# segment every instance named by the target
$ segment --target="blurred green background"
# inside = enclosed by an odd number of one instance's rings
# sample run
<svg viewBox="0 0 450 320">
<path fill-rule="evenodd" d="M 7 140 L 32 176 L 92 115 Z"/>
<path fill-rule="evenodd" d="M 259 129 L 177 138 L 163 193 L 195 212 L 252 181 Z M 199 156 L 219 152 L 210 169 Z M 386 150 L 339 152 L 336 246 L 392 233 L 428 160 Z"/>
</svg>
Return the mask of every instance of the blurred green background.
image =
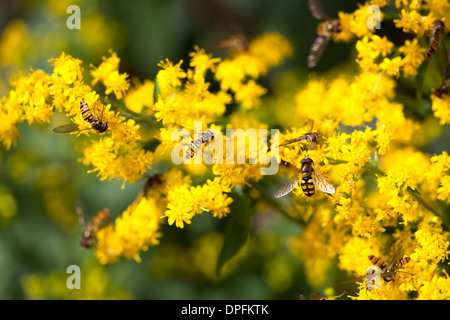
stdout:
<svg viewBox="0 0 450 320">
<path fill-rule="evenodd" d="M 307 295 L 316 290 L 323 292 L 340 275 L 336 268 L 330 273 L 329 282 L 321 288 L 310 288 L 305 280 L 302 263 L 294 258 L 286 244 L 286 239 L 302 230 L 287 218 L 270 211 L 255 215 L 254 236 L 241 253 L 226 266 L 224 274 L 219 277 L 214 273 L 218 247 L 227 221 L 215 219 L 206 213 L 195 217 L 192 224 L 181 229 L 164 225 L 161 244 L 141 254 L 142 263 L 124 259 L 115 264 L 101 266 L 91 250 L 83 250 L 79 244 L 81 236 L 73 201 L 80 197 L 90 217 L 106 206 L 115 217 L 124 211 L 142 189 L 144 181 L 121 188 L 123 181 L 101 181 L 77 160 L 80 156 L 73 135 L 60 136 L 52 133 L 50 129 L 65 120 L 63 115 L 57 115 L 50 126 L 29 126 L 26 122 L 18 126 L 21 134 L 16 146 L 10 150 L 0 149 L 0 299 L 136 298 L 141 299 L 298 299 L 299 294 Z M 120 70 L 140 80 L 153 79 L 159 69 L 158 62 L 167 58 L 175 62 L 188 60 L 194 45 L 207 48 L 224 37 L 241 30 L 251 37 L 272 31 L 280 32 L 294 44 L 295 56 L 262 80 L 271 93 L 271 76 L 284 70 L 294 71 L 297 79 L 308 80 L 310 70 L 306 70 L 306 58 L 310 47 L 316 36 L 317 22 L 309 11 L 306 0 L 212 0 L 56 1 L 16 1 L 0 1 L 0 94 L 8 94 L 8 78 L 21 71 L 25 73 L 31 68 L 52 72 L 48 59 L 60 56 L 62 51 L 82 60 L 86 75 L 90 64 L 98 65 L 111 47 L 121 59 Z M 354 44 L 331 43 L 314 72 L 321 73 L 352 61 L 354 57 Z M 356 1 L 322 0 L 330 16 L 337 16 L 337 11 L 352 12 L 357 8 Z M 72 3 L 81 8 L 81 30 L 70 30 L 66 28 L 67 8 Z M 78 265 L 81 269 L 81 290 L 67 290 L 66 284 L 68 265 Z"/>
</svg>

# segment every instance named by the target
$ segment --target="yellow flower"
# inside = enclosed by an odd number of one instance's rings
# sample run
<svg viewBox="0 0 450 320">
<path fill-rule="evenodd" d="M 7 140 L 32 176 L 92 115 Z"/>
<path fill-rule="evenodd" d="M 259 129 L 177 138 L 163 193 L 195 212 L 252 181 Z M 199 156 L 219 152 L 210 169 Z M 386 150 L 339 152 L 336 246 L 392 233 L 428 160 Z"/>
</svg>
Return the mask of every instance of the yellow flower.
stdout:
<svg viewBox="0 0 450 320">
<path fill-rule="evenodd" d="M 240 52 L 220 62 L 217 67 L 217 71 L 214 78 L 219 81 L 222 90 L 226 90 L 230 89 L 235 92 L 239 91 L 243 85 L 247 76 L 255 79 L 267 73 L 270 68 L 280 65 L 285 58 L 292 56 L 293 52 L 291 43 L 281 35 L 275 32 L 268 33 L 251 40 L 248 50 Z"/>
<path fill-rule="evenodd" d="M 358 3 L 358 9 L 353 12 L 353 18 L 350 24 L 351 30 L 352 34 L 353 33 L 359 38 L 366 36 L 370 36 L 375 30 L 375 28 L 368 28 L 367 26 L 367 22 L 370 17 L 372 14 L 371 12 L 367 12 L 367 4 L 362 4 Z M 381 21 L 382 19 L 382 14 L 380 11 Z"/>
<path fill-rule="evenodd" d="M 246 84 L 242 85 L 242 86 L 236 94 L 236 102 L 242 102 L 243 108 L 248 109 L 255 108 L 259 106 L 260 102 L 260 96 L 264 95 L 268 90 L 259 85 L 253 80 L 251 80 Z"/>
<path fill-rule="evenodd" d="M 139 113 L 144 113 L 151 114 L 151 108 L 154 102 L 153 99 L 153 95 L 155 86 L 154 82 L 146 79 L 143 83 L 137 83 L 137 85 L 129 90 L 124 98 L 124 101 L 128 108 L 134 112 Z"/>
<path fill-rule="evenodd" d="M 139 262 L 140 261 L 139 252 L 148 250 L 149 247 L 157 245 L 162 234 L 159 230 L 162 222 L 161 218 L 162 216 L 161 208 L 157 199 L 141 195 L 116 219 L 114 225 L 111 224 L 97 232 L 96 254 L 102 264 L 109 263 L 118 261 L 121 256 L 130 259 L 134 259 Z"/>
<path fill-rule="evenodd" d="M 415 9 L 411 7 L 411 10 L 402 9 L 399 19 L 394 19 L 395 26 L 398 28 L 402 28 L 405 33 L 411 32 L 416 34 L 420 36 L 426 35 L 430 29 L 431 31 L 434 21 L 438 19 L 431 13 L 428 16 L 424 17 Z"/>
<path fill-rule="evenodd" d="M 269 68 L 274 67 L 280 65 L 285 58 L 293 56 L 293 51 L 292 44 L 284 37 L 278 33 L 274 32 L 266 33 L 259 37 L 252 39 L 252 40 L 248 49 L 250 53 L 254 58 L 258 58 L 263 60 L 266 66 L 266 70 L 264 70 L 263 74 L 266 73 Z"/>
<path fill-rule="evenodd" d="M 404 45 L 399 47 L 399 51 L 404 54 L 402 69 L 405 77 L 410 76 L 417 76 L 417 70 L 420 66 L 424 60 L 425 53 L 426 49 L 420 46 L 417 37 L 411 41 L 410 40 L 406 40 Z"/>
<path fill-rule="evenodd" d="M 450 124 L 450 97 L 449 95 L 445 95 L 441 98 L 436 97 L 435 95 L 431 95 L 432 105 L 432 109 L 434 113 L 434 116 L 440 120 L 439 122 L 441 126 L 442 125 Z"/>
<path fill-rule="evenodd" d="M 124 94 L 129 88 L 129 82 L 127 73 L 121 74 L 119 72 L 119 65 L 120 59 L 118 58 L 116 53 L 111 50 L 110 51 L 111 56 L 107 58 L 103 57 L 103 62 L 97 68 L 92 65 L 91 75 L 93 76 L 92 85 L 94 85 L 100 81 L 104 84 L 106 88 L 105 93 L 107 95 L 113 92 L 117 99 L 122 99 Z"/>
<path fill-rule="evenodd" d="M 63 52 L 58 59 L 51 59 L 49 60 L 54 66 L 52 77 L 52 80 L 57 84 L 61 82 L 66 85 L 73 84 L 77 80 L 82 80 L 82 75 L 83 69 L 81 65 L 82 61 L 78 59 L 75 59 L 68 55 Z"/>
<path fill-rule="evenodd" d="M 392 76 L 399 77 L 400 73 L 400 68 L 403 67 L 403 62 L 401 57 L 396 57 L 393 59 L 384 58 L 382 62 L 379 66 L 381 70 L 385 71 L 388 75 Z"/>
<path fill-rule="evenodd" d="M 446 176 L 443 176 L 440 182 L 442 186 L 437 189 L 438 194 L 437 198 L 443 201 L 448 201 L 450 196 L 450 176 L 448 175 L 444 175 Z"/>
<path fill-rule="evenodd" d="M 186 78 L 187 74 L 181 68 L 181 64 L 184 62 L 181 60 L 175 65 L 170 61 L 167 58 L 165 62 L 162 61 L 157 65 L 163 69 L 158 72 L 157 77 L 162 97 L 167 98 L 173 94 L 175 88 L 179 87 L 182 83 L 180 79 Z"/>
<path fill-rule="evenodd" d="M 367 71 L 376 72 L 379 70 L 379 66 L 374 62 L 379 56 L 384 57 L 391 53 L 394 44 L 388 40 L 385 36 L 381 38 L 377 35 L 372 35 L 371 37 L 365 36 L 360 40 L 356 43 L 356 48 L 358 52 L 357 62 L 360 66 L 362 70 Z"/>
<path fill-rule="evenodd" d="M 353 14 L 346 13 L 342 12 L 339 12 L 338 15 L 339 23 L 341 24 L 342 28 L 341 32 L 331 34 L 334 41 L 338 42 L 342 41 L 347 43 L 351 41 L 352 41 L 355 36 L 352 30 Z"/>
<path fill-rule="evenodd" d="M 166 210 L 165 214 L 168 218 L 168 224 L 171 225 L 175 222 L 176 227 L 180 228 L 184 228 L 184 223 L 191 224 L 191 220 L 195 214 L 193 201 L 192 194 L 189 190 L 188 186 L 183 185 L 173 189 L 168 192 L 167 198 L 169 202 L 167 206 L 168 210 Z"/>
<path fill-rule="evenodd" d="M 211 70 L 214 74 L 216 71 L 216 64 L 220 62 L 222 60 L 219 58 L 210 58 L 213 56 L 210 54 L 206 54 L 204 49 L 202 49 L 197 46 L 194 47 L 195 51 L 195 52 L 188 53 L 191 58 L 190 66 L 194 68 L 196 74 L 200 74 L 204 75 L 208 70 Z"/>
</svg>

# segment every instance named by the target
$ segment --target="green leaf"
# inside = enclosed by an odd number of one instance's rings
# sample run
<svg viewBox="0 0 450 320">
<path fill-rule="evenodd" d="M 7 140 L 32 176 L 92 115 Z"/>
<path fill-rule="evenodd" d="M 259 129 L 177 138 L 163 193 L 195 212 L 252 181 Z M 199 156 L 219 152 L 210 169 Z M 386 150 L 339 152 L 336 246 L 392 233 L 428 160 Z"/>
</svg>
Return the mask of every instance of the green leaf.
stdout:
<svg viewBox="0 0 450 320">
<path fill-rule="evenodd" d="M 155 103 L 157 102 L 159 97 L 161 94 L 161 92 L 159 82 L 156 76 L 155 78 L 155 84 L 153 96 L 154 102 Z"/>
<path fill-rule="evenodd" d="M 230 206 L 231 213 L 229 216 L 225 231 L 223 244 L 218 258 L 216 272 L 219 276 L 221 270 L 225 263 L 235 256 L 242 248 L 249 238 L 250 230 L 250 222 L 251 212 L 248 199 L 241 193 L 233 191 L 231 195 L 233 202 Z"/>
</svg>

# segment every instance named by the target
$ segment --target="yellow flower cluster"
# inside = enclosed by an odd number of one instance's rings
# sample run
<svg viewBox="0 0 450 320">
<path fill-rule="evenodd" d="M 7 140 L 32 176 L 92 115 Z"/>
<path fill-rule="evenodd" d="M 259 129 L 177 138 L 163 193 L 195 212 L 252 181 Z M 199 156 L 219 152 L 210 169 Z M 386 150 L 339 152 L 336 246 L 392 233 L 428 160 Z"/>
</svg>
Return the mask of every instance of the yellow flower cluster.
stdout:
<svg viewBox="0 0 450 320">
<path fill-rule="evenodd" d="M 49 123 L 56 110 L 66 113 L 79 128 L 78 134 L 84 134 L 90 136 L 93 131 L 90 124 L 83 119 L 80 110 L 80 103 L 83 99 L 88 105 L 94 118 L 107 123 L 109 130 L 105 135 L 99 135 L 96 140 L 92 135 L 89 140 L 81 149 L 84 156 L 81 160 L 85 165 L 93 165 L 93 171 L 98 172 L 101 179 L 114 178 L 124 179 L 133 183 L 139 180 L 153 162 L 153 154 L 143 150 L 139 147 L 140 140 L 139 127 L 133 119 L 127 119 L 111 109 L 111 104 L 105 105 L 99 98 L 98 94 L 89 86 L 84 83 L 82 61 L 63 53 L 59 58 L 49 60 L 53 65 L 53 73 L 49 75 L 41 70 L 33 71 L 25 76 L 20 76 L 11 83 L 13 88 L 7 97 L 3 97 L 0 106 L 0 119 L 5 120 L 1 130 L 1 141 L 9 149 L 18 137 L 17 124 L 25 120 L 30 124 L 35 123 Z M 118 74 L 118 65 L 119 61 L 115 53 L 111 52 L 111 58 L 104 58 L 104 62 L 92 72 L 94 76 L 93 85 L 98 81 L 103 81 L 106 87 L 106 93 L 114 91 L 117 98 L 121 98 L 129 86 L 125 75 Z M 115 82 L 117 78 L 123 79 Z"/>
<path fill-rule="evenodd" d="M 162 222 L 182 228 L 191 223 L 196 215 L 208 212 L 218 218 L 242 212 L 230 212 L 230 205 L 237 199 L 232 193 L 256 185 L 249 195 L 284 212 L 302 226 L 302 232 L 289 242 L 292 254 L 304 262 L 305 273 L 310 286 L 321 287 L 327 280 L 329 271 L 335 264 L 351 276 L 364 276 L 370 263 L 368 255 L 376 255 L 389 262 L 396 248 L 401 248 L 410 259 L 395 275 L 394 281 L 383 281 L 380 289 L 369 291 L 363 282 L 352 299 L 407 299 L 412 292 L 420 299 L 449 298 L 450 279 L 439 264 L 448 262 L 449 227 L 440 207 L 447 207 L 450 194 L 450 158 L 445 150 L 432 155 L 419 150 L 419 142 L 425 144 L 426 123 L 418 117 L 410 117 L 410 105 L 397 97 L 398 83 L 420 74 L 426 50 L 421 37 L 428 36 L 435 20 L 443 18 L 438 13 L 448 7 L 448 2 L 396 0 L 394 4 L 401 13 L 393 22 L 397 28 L 413 34 L 413 38 L 399 45 L 366 26 L 368 5 L 387 6 L 388 0 L 371 0 L 360 6 L 352 13 L 338 13 L 343 31 L 332 36 L 335 41 L 355 42 L 357 72 L 351 75 L 345 74 L 312 78 L 302 87 L 296 87 L 294 96 L 286 104 L 292 106 L 292 121 L 281 121 L 280 143 L 304 136 L 312 131 L 321 134 L 318 142 L 303 141 L 281 147 L 276 157 L 280 164 L 287 164 L 280 175 L 291 176 L 302 167 L 301 160 L 307 157 L 314 161 L 314 170 L 335 187 L 334 194 L 325 194 L 319 185 L 315 185 L 316 195 L 307 198 L 300 187 L 292 191 L 292 205 L 285 209 L 286 202 L 265 198 L 264 180 L 282 184 L 282 178 L 261 176 L 262 161 L 251 163 L 216 163 L 197 174 L 195 165 L 186 164 L 149 178 L 143 192 L 113 223 L 97 232 L 96 254 L 101 263 L 113 263 L 123 257 L 140 261 L 139 253 L 160 242 Z M 89 86 L 84 84 L 82 62 L 64 54 L 53 60 L 54 70 L 50 75 L 38 70 L 14 79 L 8 96 L 2 98 L 0 106 L 0 140 L 9 149 L 18 136 L 17 124 L 23 121 L 46 123 L 56 110 L 66 113 L 88 138 L 82 148 L 82 162 L 93 167 L 101 179 L 120 178 L 133 183 L 141 179 L 154 162 L 165 161 L 162 154 L 180 142 L 171 140 L 175 129 L 186 129 L 192 133 L 195 121 L 202 121 L 202 130 L 243 129 L 270 129 L 272 117 L 286 112 L 280 108 L 266 108 L 264 97 L 268 92 L 257 80 L 294 53 L 290 42 L 278 33 L 268 33 L 251 40 L 248 49 L 234 52 L 225 58 L 215 58 L 197 46 L 189 55 L 190 61 L 186 67 L 183 62 L 161 61 L 155 82 L 145 80 L 130 89 L 128 75 L 119 73 L 119 59 L 113 51 L 98 67 L 91 66 L 92 86 L 103 82 L 106 96 L 114 93 L 116 101 L 103 99 Z M 432 105 L 429 116 L 439 118 L 441 126 L 450 123 L 450 99 L 430 96 Z M 99 135 L 81 116 L 79 105 L 82 99 L 89 105 L 95 117 L 108 124 L 108 131 Z M 144 136 L 155 132 L 138 124 L 138 120 L 157 128 L 158 145 L 154 152 L 147 151 L 141 144 Z M 222 135 L 223 142 L 234 144 L 234 153 L 226 157 L 257 159 L 261 151 L 236 147 L 236 142 Z M 247 143 L 257 143 L 258 134 L 245 136 Z M 128 119 L 118 113 L 117 108 L 131 115 Z"/>
<path fill-rule="evenodd" d="M 339 268 L 358 278 L 361 284 L 354 299 L 407 299 L 412 292 L 420 299 L 447 299 L 450 286 L 449 277 L 439 265 L 448 262 L 450 236 L 445 217 L 445 208 L 441 214 L 441 200 L 448 206 L 450 173 L 447 151 L 432 156 L 418 150 L 416 145 L 419 135 L 426 130 L 426 124 L 406 116 L 409 107 L 398 102 L 396 94 L 397 79 L 418 76 L 427 49 L 420 38 L 429 35 L 434 21 L 442 18 L 435 9 L 449 6 L 447 1 L 440 2 L 442 7 L 432 1 L 395 1 L 395 5 L 402 10 L 399 18 L 394 20 L 396 26 L 417 36 L 397 46 L 385 36 L 380 36 L 367 30 L 359 32 L 352 24 L 369 3 L 384 7 L 390 1 L 370 1 L 350 14 L 338 13 L 344 32 L 333 36 L 334 40 L 350 41 L 356 36 L 357 63 L 361 70 L 353 77 L 342 75 L 332 78 L 311 78 L 303 89 L 297 92 L 294 103 L 297 118 L 306 120 L 280 136 L 280 142 L 299 137 L 312 130 L 322 134 L 319 143 L 302 142 L 280 148 L 280 159 L 300 167 L 300 160 L 306 156 L 314 160 L 316 170 L 335 186 L 336 194 L 324 197 L 317 187 L 314 203 L 298 188 L 294 190 L 293 206 L 288 213 L 303 225 L 303 232 L 291 240 L 292 253 L 303 261 L 308 282 L 314 287 L 321 287 L 327 280 L 326 275 L 337 256 Z M 381 289 L 367 290 L 364 277 L 370 264 L 369 255 L 381 257 L 388 263 L 398 247 L 411 259 L 396 273 L 394 281 L 388 282 L 381 279 Z M 441 99 L 431 94 L 430 98 L 435 116 L 439 118 L 441 126 L 448 123 L 450 106 L 446 95 Z M 422 17 L 423 10 L 430 10 L 427 16 Z"/>
</svg>

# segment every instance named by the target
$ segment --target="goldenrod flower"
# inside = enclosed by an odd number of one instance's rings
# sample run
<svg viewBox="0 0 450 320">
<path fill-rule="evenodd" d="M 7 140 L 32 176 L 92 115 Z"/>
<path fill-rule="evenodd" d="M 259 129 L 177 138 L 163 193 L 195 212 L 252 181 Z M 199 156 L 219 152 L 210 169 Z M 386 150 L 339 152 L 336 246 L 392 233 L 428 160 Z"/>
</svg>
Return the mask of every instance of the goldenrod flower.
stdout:
<svg viewBox="0 0 450 320">
<path fill-rule="evenodd" d="M 119 72 L 119 65 L 120 59 L 118 58 L 116 53 L 111 50 L 110 51 L 111 56 L 107 58 L 103 56 L 103 61 L 98 68 L 91 65 L 92 68 L 91 73 L 93 77 L 92 84 L 93 85 L 100 81 L 104 84 L 106 88 L 105 93 L 107 95 L 113 92 L 117 99 L 122 99 L 125 93 L 129 87 L 129 82 L 127 73 L 121 74 Z"/>
<path fill-rule="evenodd" d="M 431 95 L 432 105 L 432 109 L 434 113 L 435 117 L 439 119 L 439 123 L 442 125 L 450 124 L 450 96 L 446 95 L 445 95 L 441 98 L 439 98 L 433 95 Z"/>
<path fill-rule="evenodd" d="M 166 61 L 162 61 L 157 65 L 162 68 L 157 75 L 157 79 L 159 83 L 161 94 L 164 98 L 168 98 L 169 96 L 173 94 L 175 88 L 179 87 L 182 83 L 180 79 L 186 78 L 186 74 L 181 68 L 182 60 L 175 65 L 170 61 L 167 58 Z"/>
<path fill-rule="evenodd" d="M 110 225 L 105 228 L 100 230 L 97 234 L 96 255 L 102 263 L 107 263 L 116 262 L 122 256 L 129 259 L 134 259 L 139 262 L 140 261 L 139 252 L 148 250 L 149 247 L 159 244 L 159 239 L 162 235 L 159 229 L 162 222 L 161 218 L 162 212 L 157 198 L 147 197 L 141 194 L 115 221 L 114 225 Z"/>
<path fill-rule="evenodd" d="M 434 21 L 438 19 L 431 13 L 428 16 L 424 17 L 415 9 L 408 10 L 402 9 L 400 14 L 399 19 L 394 19 L 395 26 L 398 28 L 402 28 L 404 32 L 411 32 L 416 34 L 422 36 L 428 33 L 432 28 Z"/>
<path fill-rule="evenodd" d="M 132 111 L 138 113 L 143 113 L 152 114 L 151 109 L 154 103 L 153 99 L 153 95 L 155 87 L 155 83 L 147 79 L 142 83 L 138 83 L 133 87 L 129 90 L 124 98 L 124 101 L 127 107 Z"/>
<path fill-rule="evenodd" d="M 242 103 L 242 105 L 245 109 L 249 109 L 258 107 L 261 101 L 260 96 L 264 95 L 268 90 L 259 85 L 253 80 L 251 80 L 246 84 L 241 86 L 240 90 L 236 94 L 236 101 Z"/>
</svg>

